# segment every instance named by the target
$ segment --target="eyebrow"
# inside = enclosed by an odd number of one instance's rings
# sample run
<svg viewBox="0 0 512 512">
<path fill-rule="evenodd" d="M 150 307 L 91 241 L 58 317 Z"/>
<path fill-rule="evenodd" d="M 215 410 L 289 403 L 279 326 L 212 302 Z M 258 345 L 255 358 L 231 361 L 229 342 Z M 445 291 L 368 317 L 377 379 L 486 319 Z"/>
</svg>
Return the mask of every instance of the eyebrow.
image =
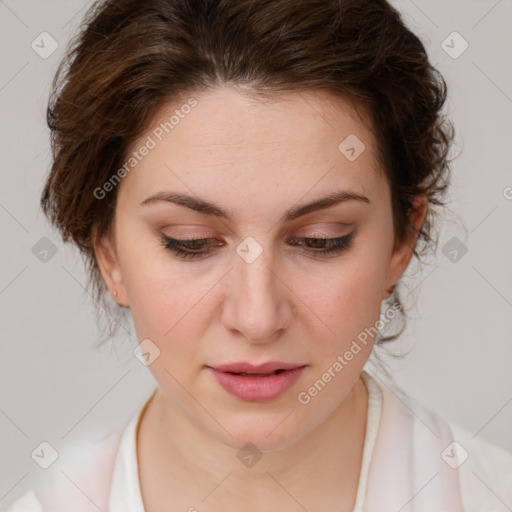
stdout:
<svg viewBox="0 0 512 512">
<path fill-rule="evenodd" d="M 191 209 L 200 213 L 232 221 L 233 217 L 232 213 L 224 210 L 214 203 L 203 199 L 185 194 L 161 191 L 154 194 L 144 200 L 140 205 L 147 205 L 162 201 L 171 203 Z M 356 201 L 370 204 L 370 200 L 366 196 L 350 191 L 337 191 L 325 197 L 317 199 L 309 203 L 297 207 L 293 207 L 284 213 L 280 221 L 283 222 L 289 222 L 312 212 L 322 210 L 338 204 L 350 201 Z"/>
</svg>

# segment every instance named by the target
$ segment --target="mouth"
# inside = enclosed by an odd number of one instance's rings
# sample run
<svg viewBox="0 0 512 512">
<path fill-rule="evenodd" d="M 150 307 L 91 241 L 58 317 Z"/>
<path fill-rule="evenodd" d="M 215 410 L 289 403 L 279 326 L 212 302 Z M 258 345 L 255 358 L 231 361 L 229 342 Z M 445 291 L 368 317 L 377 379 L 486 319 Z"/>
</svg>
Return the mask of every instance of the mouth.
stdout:
<svg viewBox="0 0 512 512">
<path fill-rule="evenodd" d="M 222 372 L 234 374 L 240 374 L 252 376 L 266 376 L 283 372 L 288 370 L 292 370 L 306 365 L 303 363 L 290 363 L 279 361 L 271 361 L 257 365 L 247 362 L 242 362 L 213 366 L 212 369 Z"/>
<path fill-rule="evenodd" d="M 230 394 L 242 400 L 250 402 L 267 402 L 276 399 L 290 389 L 297 381 L 307 365 L 303 364 L 296 364 L 273 362 L 257 366 L 246 363 L 241 363 L 211 367 L 207 367 L 224 390 Z"/>
<path fill-rule="evenodd" d="M 268 373 L 258 373 L 238 372 L 234 372 L 230 371 L 228 372 L 224 372 L 226 373 L 234 375 L 238 375 L 248 377 L 267 377 L 272 375 L 276 375 L 289 370 L 280 369 L 276 370 L 276 371 Z"/>
</svg>

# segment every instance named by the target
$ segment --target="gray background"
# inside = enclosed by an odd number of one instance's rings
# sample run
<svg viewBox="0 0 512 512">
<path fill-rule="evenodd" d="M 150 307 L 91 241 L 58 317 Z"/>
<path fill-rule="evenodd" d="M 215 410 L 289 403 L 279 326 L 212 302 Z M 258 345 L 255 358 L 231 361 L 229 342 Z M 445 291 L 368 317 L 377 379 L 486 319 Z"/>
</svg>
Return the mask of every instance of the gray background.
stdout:
<svg viewBox="0 0 512 512">
<path fill-rule="evenodd" d="M 0 212 L 2 243 L 0 274 L 0 309 L 2 321 L 2 357 L 0 363 L 0 503 L 8 503 L 25 491 L 42 471 L 29 455 L 41 441 L 48 441 L 59 451 L 86 438 L 95 438 L 123 426 L 156 386 L 150 372 L 130 354 L 136 345 L 131 324 L 107 351 L 91 348 L 99 335 L 94 320 L 92 301 L 84 289 L 85 273 L 77 251 L 62 244 L 39 210 L 39 195 L 50 164 L 49 139 L 44 117 L 50 82 L 69 38 L 89 2 L 81 0 L 54 1 L 0 0 L 1 73 L 0 78 L 0 140 L 2 145 Z M 415 265 L 410 265 L 402 282 L 411 291 L 405 303 L 409 308 L 408 328 L 392 349 L 397 353 L 410 351 L 407 357 L 396 361 L 386 358 L 398 383 L 420 403 L 485 438 L 512 451 L 512 337 L 512 175 L 511 171 L 512 135 L 512 56 L 512 1 L 437 1 L 403 0 L 391 2 L 403 13 L 408 23 L 426 44 L 431 60 L 444 75 L 449 87 L 448 113 L 455 123 L 457 138 L 454 154 L 463 151 L 454 164 L 449 210 L 443 221 L 438 255 L 417 274 Z M 54 54 L 43 60 L 30 45 L 45 30 L 60 44 Z M 449 56 L 442 47 L 443 41 L 456 30 L 470 45 L 457 59 Z M 31 250 L 42 237 L 47 237 L 57 246 L 57 253 L 44 264 Z M 443 246 L 454 237 L 464 243 L 468 252 L 454 262 L 443 253 Z M 455 51 L 461 48 L 459 40 L 448 41 Z"/>
</svg>

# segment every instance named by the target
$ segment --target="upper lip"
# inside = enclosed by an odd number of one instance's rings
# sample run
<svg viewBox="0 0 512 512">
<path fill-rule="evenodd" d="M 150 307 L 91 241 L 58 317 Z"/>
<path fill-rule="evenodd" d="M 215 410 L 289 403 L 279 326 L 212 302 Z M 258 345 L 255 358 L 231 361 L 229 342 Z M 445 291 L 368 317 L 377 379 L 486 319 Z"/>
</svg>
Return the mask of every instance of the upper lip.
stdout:
<svg viewBox="0 0 512 512">
<path fill-rule="evenodd" d="M 254 365 L 248 362 L 241 362 L 221 365 L 210 367 L 220 372 L 247 373 L 271 373 L 277 370 L 288 370 L 304 366 L 304 364 L 289 363 L 277 361 L 271 361 L 258 365 Z"/>
</svg>

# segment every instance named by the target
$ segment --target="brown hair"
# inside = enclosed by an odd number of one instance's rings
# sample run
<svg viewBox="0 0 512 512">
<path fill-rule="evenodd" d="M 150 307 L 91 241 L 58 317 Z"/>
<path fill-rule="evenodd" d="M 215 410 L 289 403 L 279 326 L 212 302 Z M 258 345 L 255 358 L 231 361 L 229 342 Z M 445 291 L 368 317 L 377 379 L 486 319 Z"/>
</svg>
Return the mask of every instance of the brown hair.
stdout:
<svg viewBox="0 0 512 512">
<path fill-rule="evenodd" d="M 64 241 L 73 240 L 84 256 L 95 299 L 110 313 L 115 313 L 111 302 L 105 299 L 105 286 L 96 262 L 92 237 L 96 227 L 100 236 L 110 230 L 115 209 L 116 187 L 100 200 L 94 194 L 122 165 L 131 146 L 148 128 L 158 109 L 168 102 L 227 83 L 251 94 L 267 96 L 286 91 L 327 91 L 351 103 L 366 119 L 377 140 L 379 162 L 390 184 L 396 240 L 402 240 L 411 227 L 408 221 L 413 199 L 420 194 L 428 195 L 427 215 L 419 232 L 414 254 L 419 260 L 431 244 L 437 247 L 433 229 L 436 206 L 444 206 L 443 197 L 449 182 L 450 161 L 447 157 L 454 134 L 453 125 L 441 112 L 446 96 L 446 85 L 442 76 L 430 63 L 422 42 L 405 25 L 399 12 L 384 0 L 144 0 L 98 0 L 86 13 L 84 26 L 71 41 L 54 78 L 47 113 L 47 122 L 51 132 L 53 163 L 40 201 L 44 213 L 60 231 Z M 404 317 L 404 326 L 397 334 L 379 338 L 378 343 L 394 339 L 405 329 L 405 317 L 396 288 L 391 299 Z M 117 319 L 114 315 L 107 338 L 116 332 Z"/>
</svg>

